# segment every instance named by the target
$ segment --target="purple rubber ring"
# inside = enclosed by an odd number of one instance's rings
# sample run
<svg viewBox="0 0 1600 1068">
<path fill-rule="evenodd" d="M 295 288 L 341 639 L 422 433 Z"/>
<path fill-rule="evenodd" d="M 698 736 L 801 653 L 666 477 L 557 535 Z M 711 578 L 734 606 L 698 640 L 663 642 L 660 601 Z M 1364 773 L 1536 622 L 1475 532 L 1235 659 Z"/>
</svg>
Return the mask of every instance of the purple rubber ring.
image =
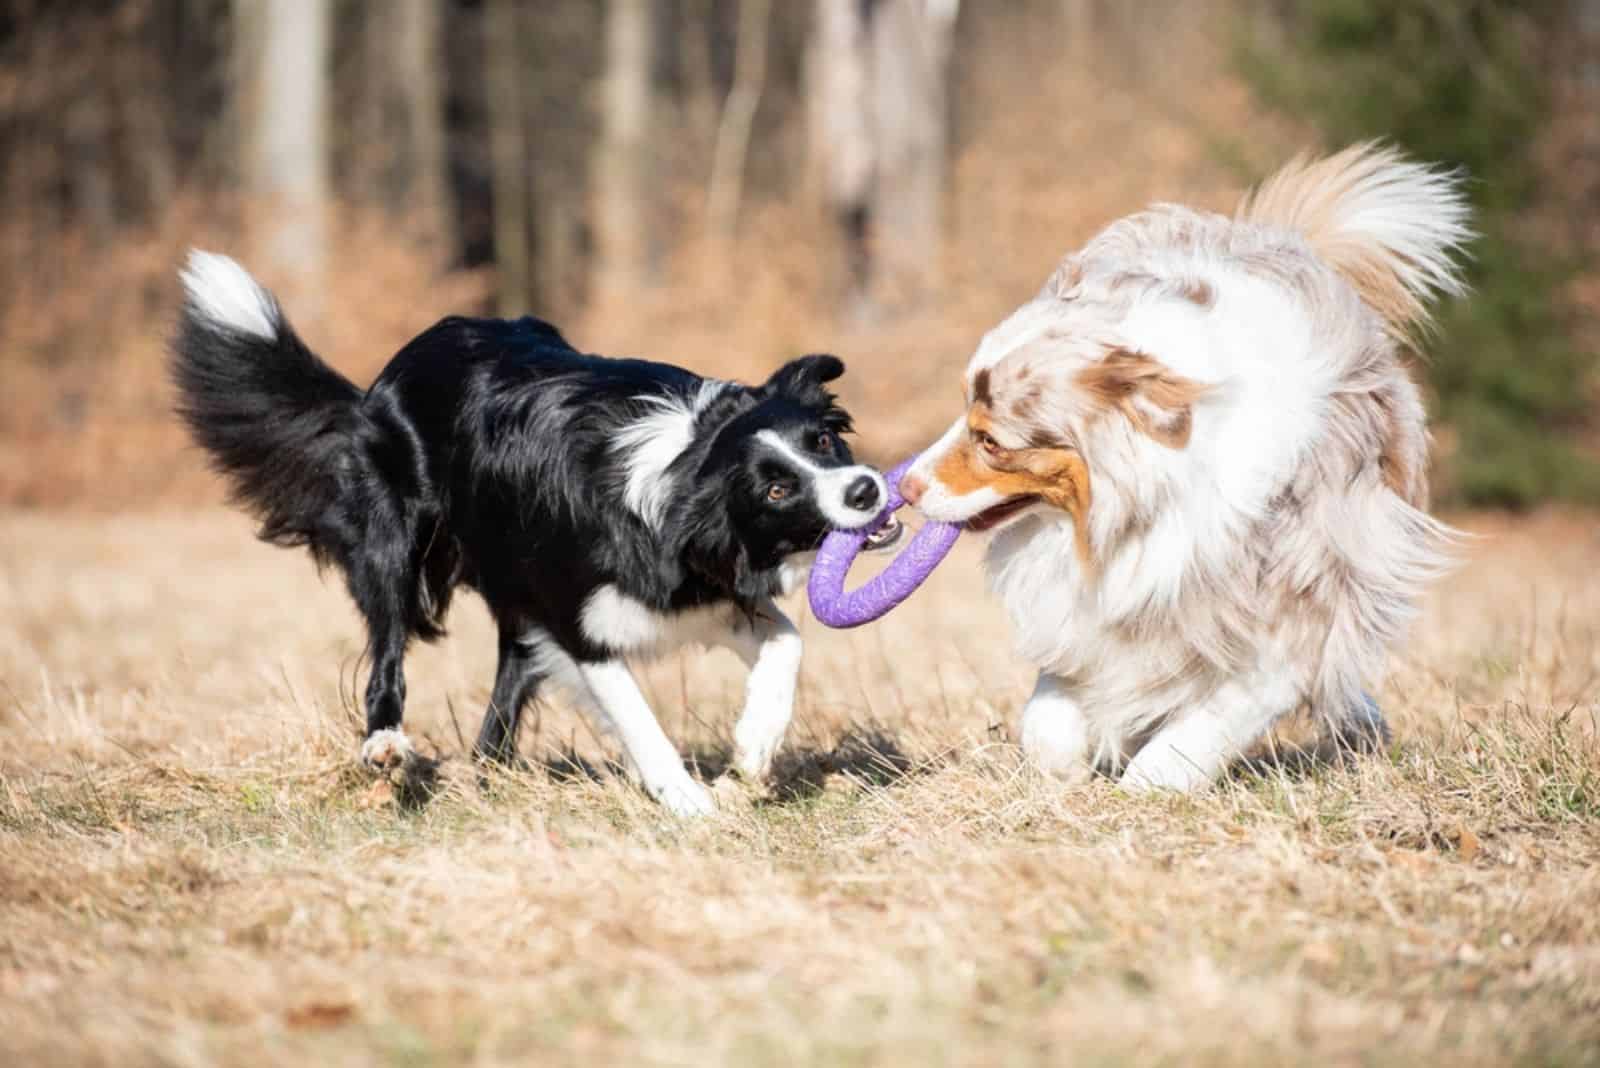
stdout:
<svg viewBox="0 0 1600 1068">
<path fill-rule="evenodd" d="M 889 500 L 872 525 L 861 529 L 830 531 L 820 546 L 808 583 L 809 600 L 815 617 L 830 628 L 850 628 L 877 620 L 903 601 L 922 584 L 953 547 L 963 528 L 958 524 L 927 522 L 879 575 L 853 591 L 844 591 L 845 578 L 871 531 L 879 529 L 904 502 L 897 486 L 917 457 L 902 462 L 885 475 Z"/>
</svg>

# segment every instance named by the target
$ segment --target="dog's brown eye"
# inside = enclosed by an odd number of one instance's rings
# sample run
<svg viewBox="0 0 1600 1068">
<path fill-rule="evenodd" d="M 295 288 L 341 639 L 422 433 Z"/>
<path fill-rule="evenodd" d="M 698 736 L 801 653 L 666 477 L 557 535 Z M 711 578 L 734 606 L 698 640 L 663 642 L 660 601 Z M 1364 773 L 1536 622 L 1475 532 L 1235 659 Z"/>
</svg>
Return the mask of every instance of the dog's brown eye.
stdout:
<svg viewBox="0 0 1600 1068">
<path fill-rule="evenodd" d="M 769 488 L 766 495 L 767 500 L 774 502 L 784 500 L 789 494 L 789 488 L 781 483 L 774 483 Z"/>
<path fill-rule="evenodd" d="M 826 432 L 822 432 L 817 435 L 815 443 L 815 451 L 822 452 L 828 452 L 832 450 L 833 444 L 833 439 L 832 435 Z"/>
<path fill-rule="evenodd" d="M 978 431 L 974 433 L 975 439 L 980 447 L 987 452 L 992 453 L 996 453 L 1001 451 L 1000 447 L 993 437 L 987 433 L 982 431 Z"/>
</svg>

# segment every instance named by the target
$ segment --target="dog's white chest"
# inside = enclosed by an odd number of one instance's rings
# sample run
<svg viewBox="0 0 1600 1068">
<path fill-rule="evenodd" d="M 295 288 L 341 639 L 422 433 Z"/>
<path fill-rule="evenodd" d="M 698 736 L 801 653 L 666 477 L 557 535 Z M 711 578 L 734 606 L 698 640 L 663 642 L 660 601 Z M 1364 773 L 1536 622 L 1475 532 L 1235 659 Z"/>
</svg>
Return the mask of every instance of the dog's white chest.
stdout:
<svg viewBox="0 0 1600 1068">
<path fill-rule="evenodd" d="M 1149 720 L 1195 699 L 1208 683 L 1196 669 L 1195 651 L 1179 619 L 1168 619 L 1158 612 L 1148 613 L 1137 627 L 1128 625 L 1127 604 L 1105 595 L 1103 575 L 1087 575 L 1078 557 L 1071 522 L 1034 521 L 1002 531 L 991 544 L 986 562 L 993 591 L 1002 599 L 1012 624 L 1017 652 L 1044 672 L 1069 680 L 1074 697 L 1091 720 Z M 1118 724 L 1104 721 L 1102 728 L 1115 731 Z"/>
<path fill-rule="evenodd" d="M 586 639 L 617 654 L 640 653 L 644 654 L 663 653 L 688 644 L 717 644 L 732 626 L 732 606 L 720 605 L 667 614 L 659 612 L 608 584 L 595 589 L 586 600 L 580 612 L 579 623 Z"/>
</svg>

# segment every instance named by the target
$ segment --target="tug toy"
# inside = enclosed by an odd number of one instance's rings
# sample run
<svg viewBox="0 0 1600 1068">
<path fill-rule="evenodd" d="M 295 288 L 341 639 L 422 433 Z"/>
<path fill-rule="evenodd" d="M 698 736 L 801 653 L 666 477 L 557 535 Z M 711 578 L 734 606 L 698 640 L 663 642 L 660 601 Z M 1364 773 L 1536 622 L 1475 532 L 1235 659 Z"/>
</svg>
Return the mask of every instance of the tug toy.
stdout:
<svg viewBox="0 0 1600 1068">
<path fill-rule="evenodd" d="M 900 463 L 885 475 L 889 500 L 874 522 L 864 529 L 830 531 L 820 546 L 808 584 L 809 599 L 815 617 L 830 628 L 851 628 L 876 620 L 901 603 L 922 584 L 953 547 L 962 530 L 961 525 L 928 521 L 879 575 L 853 591 L 845 592 L 844 584 L 848 571 L 871 536 L 891 522 L 892 513 L 905 503 L 897 488 L 901 479 L 915 460 L 914 456 Z"/>
</svg>

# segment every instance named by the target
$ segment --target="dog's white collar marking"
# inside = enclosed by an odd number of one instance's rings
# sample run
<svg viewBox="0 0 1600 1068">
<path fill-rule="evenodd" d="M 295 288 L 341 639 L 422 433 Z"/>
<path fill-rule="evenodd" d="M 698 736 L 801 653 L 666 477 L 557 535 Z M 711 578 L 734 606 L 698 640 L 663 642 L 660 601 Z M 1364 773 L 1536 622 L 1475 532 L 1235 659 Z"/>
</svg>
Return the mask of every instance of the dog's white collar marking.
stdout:
<svg viewBox="0 0 1600 1068">
<path fill-rule="evenodd" d="M 199 316 L 216 327 L 251 335 L 268 341 L 276 339 L 281 321 L 281 313 L 273 297 L 255 281 L 241 265 L 224 255 L 192 249 L 181 276 L 190 304 Z"/>
<path fill-rule="evenodd" d="M 660 526 L 673 486 L 665 476 L 667 469 L 692 443 L 697 418 L 710 402 L 728 388 L 728 382 L 707 378 L 692 399 L 681 395 L 659 396 L 641 396 L 634 399 L 652 411 L 618 430 L 614 439 L 615 447 L 625 454 L 624 465 L 625 475 L 624 500 L 627 506 L 653 527 Z"/>
<path fill-rule="evenodd" d="M 757 438 L 811 477 L 816 487 L 819 509 L 833 526 L 843 529 L 859 528 L 871 521 L 887 498 L 887 487 L 879 473 L 864 465 L 853 465 L 826 469 L 795 449 L 773 430 L 762 430 L 756 433 Z M 845 504 L 845 495 L 849 486 L 864 475 L 871 478 L 878 489 L 877 501 L 871 509 L 861 511 Z"/>
</svg>

